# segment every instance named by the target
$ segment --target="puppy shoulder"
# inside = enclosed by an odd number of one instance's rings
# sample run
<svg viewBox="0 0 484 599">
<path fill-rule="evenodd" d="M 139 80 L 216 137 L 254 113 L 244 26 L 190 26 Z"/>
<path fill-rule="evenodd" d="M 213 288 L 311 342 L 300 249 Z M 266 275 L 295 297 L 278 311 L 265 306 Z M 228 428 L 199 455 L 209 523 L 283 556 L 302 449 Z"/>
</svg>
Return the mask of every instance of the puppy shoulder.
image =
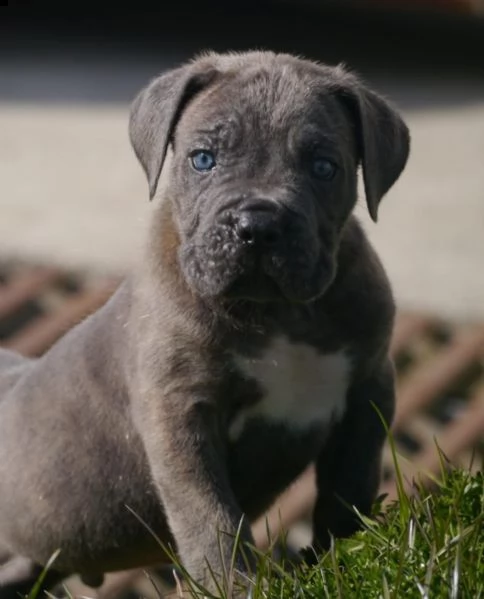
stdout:
<svg viewBox="0 0 484 599">
<path fill-rule="evenodd" d="M 387 351 L 394 323 L 395 313 L 395 303 L 390 282 L 381 261 L 356 218 L 351 217 L 344 229 L 339 250 L 337 275 L 328 295 L 328 299 L 345 322 L 358 344 L 373 346 L 378 353 Z"/>
</svg>

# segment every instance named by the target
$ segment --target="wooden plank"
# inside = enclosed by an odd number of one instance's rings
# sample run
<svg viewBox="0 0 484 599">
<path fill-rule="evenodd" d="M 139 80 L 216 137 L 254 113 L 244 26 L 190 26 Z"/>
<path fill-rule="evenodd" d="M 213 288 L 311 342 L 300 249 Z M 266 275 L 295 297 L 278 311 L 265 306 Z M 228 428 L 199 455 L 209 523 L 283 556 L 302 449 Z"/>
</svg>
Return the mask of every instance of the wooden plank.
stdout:
<svg viewBox="0 0 484 599">
<path fill-rule="evenodd" d="M 73 326 L 103 305 L 108 300 L 115 288 L 111 282 L 91 290 L 83 291 L 67 299 L 57 311 L 42 316 L 30 323 L 3 343 L 3 347 L 10 349 L 31 357 L 40 355 L 52 346 L 55 341 Z"/>
<path fill-rule="evenodd" d="M 0 288 L 0 318 L 6 318 L 24 304 L 33 299 L 46 288 L 53 283 L 61 278 L 61 273 L 58 269 L 50 268 L 39 268 L 33 270 L 29 269 L 21 272 L 15 276 Z"/>
</svg>

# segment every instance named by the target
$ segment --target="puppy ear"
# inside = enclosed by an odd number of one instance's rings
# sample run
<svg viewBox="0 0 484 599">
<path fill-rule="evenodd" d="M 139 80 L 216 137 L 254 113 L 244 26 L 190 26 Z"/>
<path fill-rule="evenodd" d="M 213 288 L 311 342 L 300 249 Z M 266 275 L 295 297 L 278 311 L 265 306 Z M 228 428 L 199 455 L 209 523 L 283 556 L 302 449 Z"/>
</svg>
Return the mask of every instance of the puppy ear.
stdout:
<svg viewBox="0 0 484 599">
<path fill-rule="evenodd" d="M 149 185 L 149 196 L 151 200 L 155 194 L 159 178 L 173 132 L 188 102 L 211 82 L 217 74 L 216 69 L 208 67 L 202 70 L 199 65 L 191 64 L 167 72 L 155 79 L 137 95 L 132 104 L 130 114 L 129 130 L 130 140 L 135 153 L 145 172 Z"/>
<path fill-rule="evenodd" d="M 397 180 L 406 165 L 410 148 L 410 139 L 409 130 L 395 109 L 385 100 L 380 96 L 366 87 L 351 75 L 344 73 L 348 80 L 341 91 L 344 101 L 349 107 L 355 127 L 357 146 L 362 166 L 365 191 L 368 209 L 373 221 L 377 222 L 379 202 Z"/>
</svg>

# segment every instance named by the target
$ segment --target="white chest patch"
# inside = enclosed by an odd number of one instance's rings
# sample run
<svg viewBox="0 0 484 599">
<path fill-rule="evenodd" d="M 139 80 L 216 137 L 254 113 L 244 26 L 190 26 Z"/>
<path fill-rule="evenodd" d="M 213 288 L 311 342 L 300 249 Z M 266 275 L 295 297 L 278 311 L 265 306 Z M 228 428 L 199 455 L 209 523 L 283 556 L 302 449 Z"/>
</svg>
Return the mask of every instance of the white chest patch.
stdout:
<svg viewBox="0 0 484 599">
<path fill-rule="evenodd" d="M 264 396 L 258 403 L 239 412 L 230 426 L 229 433 L 230 440 L 236 440 L 241 434 L 247 421 L 255 417 L 285 425 L 292 429 L 303 430 L 314 424 L 324 424 L 333 419 L 341 419 L 345 408 L 345 397 L 349 380 L 351 363 L 344 351 L 324 355 L 308 345 L 290 343 L 282 338 L 277 338 L 262 356 L 254 359 L 236 355 L 234 360 L 244 375 L 257 381 L 263 390 Z"/>
</svg>

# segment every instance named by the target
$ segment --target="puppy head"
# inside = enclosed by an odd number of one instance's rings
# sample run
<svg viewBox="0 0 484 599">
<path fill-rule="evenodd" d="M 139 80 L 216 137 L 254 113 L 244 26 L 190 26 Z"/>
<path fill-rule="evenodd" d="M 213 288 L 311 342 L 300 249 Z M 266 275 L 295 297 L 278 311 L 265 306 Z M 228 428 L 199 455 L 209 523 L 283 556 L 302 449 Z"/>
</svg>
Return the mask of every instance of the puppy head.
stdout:
<svg viewBox="0 0 484 599">
<path fill-rule="evenodd" d="M 283 54 L 256 52 L 242 54 L 206 55 L 153 81 L 133 102 L 130 124 L 131 143 L 148 179 L 151 199 L 155 194 L 169 145 L 173 153 L 164 173 L 163 202 L 169 202 L 179 240 L 178 251 L 179 266 L 188 284 L 199 295 L 212 298 L 241 298 L 257 301 L 309 301 L 321 295 L 335 277 L 337 252 L 341 231 L 355 204 L 358 166 L 362 166 L 367 205 L 372 218 L 376 221 L 379 202 L 399 176 L 406 163 L 409 150 L 409 135 L 405 124 L 389 104 L 340 67 L 333 68 Z"/>
</svg>

